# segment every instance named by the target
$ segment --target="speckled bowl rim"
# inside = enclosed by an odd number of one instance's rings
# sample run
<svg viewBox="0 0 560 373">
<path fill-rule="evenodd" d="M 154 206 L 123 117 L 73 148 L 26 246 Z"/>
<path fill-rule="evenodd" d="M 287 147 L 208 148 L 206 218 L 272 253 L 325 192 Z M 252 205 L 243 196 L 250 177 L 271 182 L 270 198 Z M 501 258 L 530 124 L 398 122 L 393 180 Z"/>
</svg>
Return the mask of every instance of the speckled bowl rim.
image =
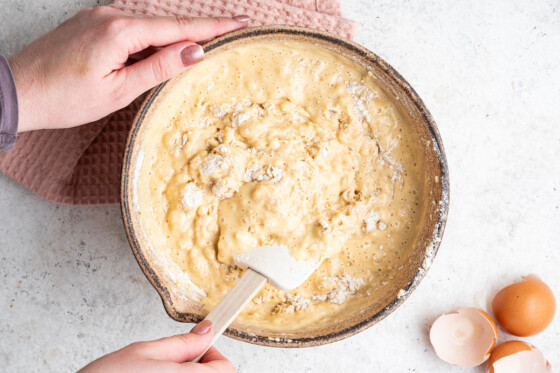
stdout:
<svg viewBox="0 0 560 373">
<path fill-rule="evenodd" d="M 398 296 L 384 308 L 371 317 L 337 332 L 308 338 L 282 339 L 272 339 L 268 337 L 250 334 L 229 327 L 223 334 L 236 339 L 255 344 L 276 347 L 306 347 L 327 344 L 346 338 L 366 329 L 385 318 L 404 302 L 424 277 L 438 251 L 445 227 L 449 208 L 449 178 L 447 162 L 441 138 L 435 122 L 419 95 L 399 73 L 380 57 L 358 44 L 330 33 L 296 26 L 275 25 L 249 28 L 230 33 L 215 39 L 204 45 L 204 50 L 208 52 L 225 44 L 241 39 L 258 36 L 283 34 L 317 39 L 346 49 L 366 59 L 370 63 L 376 65 L 388 76 L 396 82 L 407 95 L 420 114 L 423 121 L 427 127 L 433 141 L 441 172 L 441 195 L 447 197 L 440 200 L 439 219 L 435 225 L 431 251 L 426 250 L 425 261 L 426 265 L 420 267 L 402 295 Z M 130 132 L 125 149 L 122 169 L 121 186 L 121 208 L 127 236 L 134 255 L 143 272 L 159 294 L 168 315 L 176 321 L 198 323 L 204 318 L 192 313 L 175 311 L 169 291 L 164 285 L 143 254 L 134 229 L 130 212 L 131 202 L 128 198 L 127 191 L 131 184 L 129 179 L 130 163 L 133 145 L 144 117 L 155 99 L 168 82 L 164 82 L 149 93 L 138 112 Z"/>
</svg>

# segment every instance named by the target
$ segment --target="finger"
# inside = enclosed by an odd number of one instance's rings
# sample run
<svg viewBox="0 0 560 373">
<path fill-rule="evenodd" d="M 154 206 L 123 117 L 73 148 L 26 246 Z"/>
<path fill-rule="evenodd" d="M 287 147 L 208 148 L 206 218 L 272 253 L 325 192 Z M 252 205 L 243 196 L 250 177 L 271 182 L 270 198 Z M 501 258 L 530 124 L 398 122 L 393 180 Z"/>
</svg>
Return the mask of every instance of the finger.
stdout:
<svg viewBox="0 0 560 373">
<path fill-rule="evenodd" d="M 153 87 L 173 77 L 187 69 L 190 66 L 200 61 L 204 58 L 204 53 L 202 47 L 192 42 L 181 42 L 166 47 L 160 50 L 149 57 L 124 68 L 114 72 L 117 76 L 117 80 L 121 82 L 124 86 L 123 92 L 133 98 Z"/>
<path fill-rule="evenodd" d="M 230 361 L 214 347 L 211 347 L 206 353 L 200 361 L 202 363 L 209 363 L 209 362 L 222 360 L 225 361 Z"/>
<path fill-rule="evenodd" d="M 195 371 L 200 372 L 210 372 L 231 373 L 235 373 L 236 370 L 231 362 L 224 356 L 214 347 L 211 347 L 206 353 L 198 364 L 194 365 L 195 363 L 188 362 L 181 365 L 188 367 L 196 367 Z"/>
<path fill-rule="evenodd" d="M 204 363 L 198 363 L 188 362 L 181 364 L 188 372 L 207 373 L 235 373 L 236 370 L 232 363 L 227 360 L 215 360 L 210 362 Z"/>
<path fill-rule="evenodd" d="M 205 18 L 207 17 L 191 17 L 169 16 L 167 17 L 134 17 L 130 23 L 127 33 L 132 39 L 129 45 L 129 54 L 136 53 L 150 46 L 164 46 L 186 40 L 196 42 L 210 39 L 223 34 L 246 27 L 248 19 L 248 16 L 236 16 L 235 18 L 223 17 Z"/>
<path fill-rule="evenodd" d="M 162 49 L 158 47 L 147 47 L 147 48 L 143 50 L 130 55 L 129 58 L 135 61 L 140 61 L 149 57 Z"/>
<path fill-rule="evenodd" d="M 150 342 L 146 342 L 144 347 L 145 349 L 144 353 L 155 359 L 175 362 L 180 363 L 194 359 L 202 353 L 208 346 L 211 342 L 213 333 L 210 321 L 204 321 L 193 328 L 190 333 L 173 336 Z M 203 333 L 198 334 L 197 332 Z"/>
</svg>

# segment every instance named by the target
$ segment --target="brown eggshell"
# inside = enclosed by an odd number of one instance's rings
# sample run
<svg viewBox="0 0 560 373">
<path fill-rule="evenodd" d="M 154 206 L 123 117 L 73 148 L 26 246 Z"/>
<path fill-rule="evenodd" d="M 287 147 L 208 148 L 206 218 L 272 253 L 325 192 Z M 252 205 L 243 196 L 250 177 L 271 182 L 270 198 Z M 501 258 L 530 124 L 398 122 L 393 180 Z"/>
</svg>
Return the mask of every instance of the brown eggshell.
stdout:
<svg viewBox="0 0 560 373">
<path fill-rule="evenodd" d="M 439 358 L 451 364 L 468 367 L 472 367 L 481 364 L 489 357 L 491 352 L 497 341 L 497 328 L 491 317 L 485 312 L 476 308 L 464 308 L 455 312 L 443 314 L 438 317 L 432 325 L 430 332 L 430 340 L 435 351 Z"/>
<path fill-rule="evenodd" d="M 495 317 L 499 324 L 509 333 L 518 336 L 529 336 L 534 335 L 544 330 L 551 322 L 554 317 L 556 309 L 556 304 L 554 296 L 551 290 L 544 282 L 534 275 L 530 275 L 522 278 L 526 281 L 515 283 L 504 288 L 497 293 L 493 300 L 492 305 Z"/>
<path fill-rule="evenodd" d="M 550 371 L 550 365 L 545 359 L 541 351 L 534 346 L 521 341 L 509 341 L 499 345 L 492 353 L 487 362 L 486 373 L 501 373 L 505 372 L 510 373 L 514 372 L 533 373 L 544 373 Z"/>
</svg>

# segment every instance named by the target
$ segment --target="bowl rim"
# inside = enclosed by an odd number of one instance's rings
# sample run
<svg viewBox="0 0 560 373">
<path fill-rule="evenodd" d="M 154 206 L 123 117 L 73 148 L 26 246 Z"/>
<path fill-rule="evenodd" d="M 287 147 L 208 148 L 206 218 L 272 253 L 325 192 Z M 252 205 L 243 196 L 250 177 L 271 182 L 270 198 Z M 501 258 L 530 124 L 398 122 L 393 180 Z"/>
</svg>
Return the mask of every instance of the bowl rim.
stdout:
<svg viewBox="0 0 560 373">
<path fill-rule="evenodd" d="M 336 332 L 314 337 L 287 339 L 274 338 L 247 333 L 230 327 L 223 333 L 230 337 L 255 344 L 276 347 L 307 347 L 330 343 L 349 337 L 370 327 L 386 317 L 402 304 L 417 287 L 426 274 L 436 255 L 445 229 L 449 206 L 449 172 L 445 153 L 439 131 L 433 118 L 420 97 L 405 79 L 390 65 L 374 53 L 354 42 L 324 31 L 289 25 L 274 25 L 247 28 L 223 35 L 204 44 L 203 49 L 207 52 L 233 41 L 257 36 L 285 34 L 293 36 L 302 36 L 313 38 L 336 45 L 359 55 L 371 63 L 376 65 L 404 91 L 421 116 L 421 120 L 427 128 L 433 142 L 441 172 L 440 181 L 442 196 L 438 210 L 439 216 L 435 224 L 431 251 L 426 247 L 424 265 L 419 267 L 413 278 L 404 289 L 404 293 L 397 297 L 381 310 L 367 319 Z M 160 296 L 167 314 L 176 321 L 197 323 L 204 319 L 199 315 L 188 312 L 178 312 L 173 306 L 173 302 L 169 291 L 160 279 L 142 252 L 132 221 L 130 204 L 127 191 L 131 184 L 129 178 L 132 148 L 142 122 L 151 105 L 168 82 L 169 80 L 152 89 L 145 98 L 133 122 L 125 148 L 121 173 L 121 209 L 127 237 L 133 253 L 144 274 Z"/>
</svg>

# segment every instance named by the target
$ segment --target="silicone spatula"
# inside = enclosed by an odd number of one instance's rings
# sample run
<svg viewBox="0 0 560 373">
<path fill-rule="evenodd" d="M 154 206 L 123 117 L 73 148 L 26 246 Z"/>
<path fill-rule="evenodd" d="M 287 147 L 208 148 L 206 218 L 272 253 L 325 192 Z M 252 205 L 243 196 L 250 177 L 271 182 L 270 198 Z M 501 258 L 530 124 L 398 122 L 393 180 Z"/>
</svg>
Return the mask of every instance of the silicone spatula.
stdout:
<svg viewBox="0 0 560 373">
<path fill-rule="evenodd" d="M 209 347 L 198 357 L 192 361 L 198 362 L 212 345 L 254 296 L 260 291 L 267 281 L 281 290 L 291 290 L 302 284 L 319 266 L 320 262 L 310 262 L 298 261 L 290 255 L 289 247 L 282 246 L 261 246 L 244 253 L 233 256 L 235 263 L 240 267 L 247 270 L 234 286 L 207 316 L 204 320 L 210 320 L 213 325 L 213 338 Z"/>
</svg>

